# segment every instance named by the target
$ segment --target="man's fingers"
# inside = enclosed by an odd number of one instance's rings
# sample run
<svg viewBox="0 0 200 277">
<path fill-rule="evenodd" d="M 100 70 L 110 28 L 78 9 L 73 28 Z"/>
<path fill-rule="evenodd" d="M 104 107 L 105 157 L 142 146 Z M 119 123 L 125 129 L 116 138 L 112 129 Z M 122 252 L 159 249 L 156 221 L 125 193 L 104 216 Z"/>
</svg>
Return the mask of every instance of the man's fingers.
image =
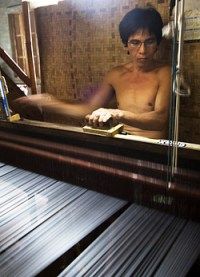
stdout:
<svg viewBox="0 0 200 277">
<path fill-rule="evenodd" d="M 88 115 L 85 117 L 86 121 L 87 124 L 94 127 L 103 127 L 110 119 L 111 121 L 112 116 L 108 113 L 109 114 L 103 114 L 99 116 L 98 116 L 94 114 Z"/>
<path fill-rule="evenodd" d="M 85 117 L 86 119 L 87 124 L 93 126 L 97 126 L 98 124 L 98 117 L 93 114 L 89 115 L 88 115 Z"/>
<path fill-rule="evenodd" d="M 100 109 L 93 111 L 92 114 L 87 115 L 85 118 L 88 125 L 95 127 L 112 126 L 118 123 L 118 119 L 121 117 L 121 113 L 119 110 L 115 110 L 111 109 L 100 108 Z"/>
<path fill-rule="evenodd" d="M 92 118 L 90 120 L 90 125 L 95 126 L 93 127 L 98 127 L 99 125 L 99 117 L 97 116 L 92 116 Z"/>
</svg>

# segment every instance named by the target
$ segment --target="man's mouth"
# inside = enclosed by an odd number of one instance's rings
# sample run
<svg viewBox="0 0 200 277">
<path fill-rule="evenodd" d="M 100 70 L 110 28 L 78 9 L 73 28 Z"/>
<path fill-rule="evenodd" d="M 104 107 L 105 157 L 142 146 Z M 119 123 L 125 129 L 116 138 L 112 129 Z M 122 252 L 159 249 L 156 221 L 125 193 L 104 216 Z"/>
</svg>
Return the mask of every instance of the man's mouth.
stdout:
<svg viewBox="0 0 200 277">
<path fill-rule="evenodd" d="M 144 62 L 142 61 L 147 61 L 147 58 L 138 58 L 138 61 Z"/>
</svg>

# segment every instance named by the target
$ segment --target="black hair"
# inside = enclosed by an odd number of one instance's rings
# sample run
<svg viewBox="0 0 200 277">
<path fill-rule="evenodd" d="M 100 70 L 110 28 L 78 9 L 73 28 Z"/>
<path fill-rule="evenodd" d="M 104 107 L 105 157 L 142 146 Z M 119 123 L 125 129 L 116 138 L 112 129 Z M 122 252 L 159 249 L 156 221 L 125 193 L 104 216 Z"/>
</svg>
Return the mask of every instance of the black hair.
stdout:
<svg viewBox="0 0 200 277">
<path fill-rule="evenodd" d="M 149 8 L 136 8 L 130 11 L 124 16 L 119 25 L 119 31 L 122 41 L 125 46 L 127 46 L 127 43 L 130 36 L 135 33 L 138 29 L 148 30 L 150 34 L 154 34 L 156 38 L 157 42 L 157 44 L 159 44 L 162 38 L 162 34 L 163 22 L 160 13 L 155 9 L 151 7 L 147 7 Z"/>
</svg>

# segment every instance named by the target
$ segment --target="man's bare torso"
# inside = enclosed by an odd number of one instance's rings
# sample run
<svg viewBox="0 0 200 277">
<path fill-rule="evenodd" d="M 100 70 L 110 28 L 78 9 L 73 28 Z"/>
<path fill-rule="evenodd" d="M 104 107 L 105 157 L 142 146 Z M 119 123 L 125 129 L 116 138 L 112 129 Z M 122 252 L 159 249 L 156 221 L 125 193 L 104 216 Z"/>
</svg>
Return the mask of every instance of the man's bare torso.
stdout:
<svg viewBox="0 0 200 277">
<path fill-rule="evenodd" d="M 131 67 L 131 63 L 117 67 L 113 70 L 112 79 L 112 85 L 115 90 L 116 97 L 117 101 L 118 109 L 122 110 L 126 110 L 137 114 L 141 114 L 146 112 L 150 112 L 154 110 L 155 102 L 159 86 L 160 81 L 159 74 L 160 70 L 162 70 L 163 66 L 157 64 L 153 66 L 150 70 L 144 71 L 133 71 Z M 160 138 L 166 136 L 166 128 L 160 131 L 157 131 L 141 129 L 126 125 L 125 124 L 125 129 L 132 134 L 152 138 Z"/>
</svg>

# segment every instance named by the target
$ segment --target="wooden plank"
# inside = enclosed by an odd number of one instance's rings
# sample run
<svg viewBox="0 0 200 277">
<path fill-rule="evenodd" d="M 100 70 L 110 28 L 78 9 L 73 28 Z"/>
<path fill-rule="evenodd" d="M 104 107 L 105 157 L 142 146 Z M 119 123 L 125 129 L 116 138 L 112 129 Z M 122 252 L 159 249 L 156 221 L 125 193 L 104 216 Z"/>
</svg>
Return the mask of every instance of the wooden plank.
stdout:
<svg viewBox="0 0 200 277">
<path fill-rule="evenodd" d="M 7 64 L 18 76 L 22 81 L 24 81 L 25 84 L 30 87 L 31 85 L 31 80 L 29 78 L 24 72 L 12 58 L 0 47 L 0 56 Z"/>
<path fill-rule="evenodd" d="M 35 67 L 33 51 L 32 37 L 31 33 L 30 14 L 30 7 L 28 2 L 27 1 L 23 1 L 25 2 L 22 2 L 22 6 L 24 22 L 25 33 L 26 43 L 27 55 L 28 61 L 29 71 L 31 82 L 31 88 L 32 94 L 37 94 L 37 85 L 36 78 Z"/>
</svg>

